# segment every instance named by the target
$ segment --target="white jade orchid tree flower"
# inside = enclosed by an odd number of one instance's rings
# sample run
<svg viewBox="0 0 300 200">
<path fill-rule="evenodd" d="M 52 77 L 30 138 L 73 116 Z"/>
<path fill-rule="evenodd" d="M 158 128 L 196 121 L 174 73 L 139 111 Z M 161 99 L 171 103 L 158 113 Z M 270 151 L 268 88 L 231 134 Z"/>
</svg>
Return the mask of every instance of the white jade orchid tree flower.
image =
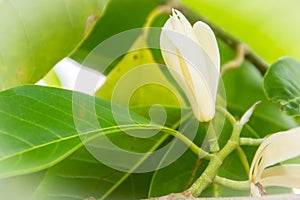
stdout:
<svg viewBox="0 0 300 200">
<path fill-rule="evenodd" d="M 197 119 L 202 122 L 210 121 L 215 116 L 215 107 L 220 71 L 220 61 L 219 50 L 214 33 L 208 25 L 200 21 L 197 22 L 192 26 L 182 13 L 177 10 L 173 9 L 172 14 L 163 27 L 161 35 L 160 42 L 163 57 L 166 64 L 170 69 L 171 73 L 185 92 L 191 104 L 194 113 Z"/>
<path fill-rule="evenodd" d="M 264 187 L 269 186 L 296 187 L 294 188 L 300 187 L 300 164 L 289 164 L 279 165 L 273 166 L 276 164 L 284 161 L 290 159 L 300 156 L 300 148 L 299 144 L 300 138 L 300 127 L 283 132 L 279 132 L 274 134 L 265 140 L 259 147 L 255 155 L 250 169 L 249 180 L 251 184 L 251 196 L 261 196 L 265 194 Z"/>
</svg>

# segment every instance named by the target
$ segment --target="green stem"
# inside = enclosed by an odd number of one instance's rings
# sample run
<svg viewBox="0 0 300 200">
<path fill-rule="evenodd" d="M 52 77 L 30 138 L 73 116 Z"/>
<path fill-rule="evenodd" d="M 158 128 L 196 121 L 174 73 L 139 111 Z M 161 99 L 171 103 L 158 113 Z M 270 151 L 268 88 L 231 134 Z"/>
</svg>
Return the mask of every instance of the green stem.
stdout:
<svg viewBox="0 0 300 200">
<path fill-rule="evenodd" d="M 215 153 L 219 151 L 220 150 L 218 142 L 218 137 L 215 131 L 213 123 L 209 128 L 207 132 L 208 136 L 209 143 L 210 147 L 212 153 Z"/>
<path fill-rule="evenodd" d="M 245 138 L 241 137 L 239 141 L 240 146 L 241 145 L 250 146 L 258 146 L 266 139 L 264 138 L 255 139 L 253 138 Z"/>
<path fill-rule="evenodd" d="M 248 180 L 244 181 L 239 181 L 227 179 L 222 177 L 216 176 L 214 180 L 214 183 L 216 183 L 223 186 L 233 189 L 238 190 L 249 190 L 250 186 L 250 182 Z"/>
<path fill-rule="evenodd" d="M 203 190 L 210 184 L 212 183 L 214 179 L 217 174 L 217 170 L 222 164 L 225 158 L 233 151 L 238 147 L 239 143 L 239 137 L 243 126 L 238 122 L 237 121 L 234 125 L 231 137 L 230 138 L 224 147 L 216 154 L 211 155 L 209 164 L 205 170 L 202 174 L 194 183 L 188 190 L 189 191 L 196 197 L 200 195 Z"/>
<path fill-rule="evenodd" d="M 190 112 L 177 121 L 171 128 L 172 129 L 167 129 L 171 132 L 169 133 L 174 132 L 176 131 L 176 134 L 172 136 L 176 137 L 186 144 L 189 145 L 190 150 L 192 151 L 201 158 L 203 157 L 204 158 L 209 160 L 210 158 L 210 154 L 203 150 L 195 144 L 188 138 L 183 135 L 183 134 L 175 130 L 175 129 L 179 127 L 179 125 L 185 121 L 190 117 L 192 116 L 192 113 Z"/>
<path fill-rule="evenodd" d="M 245 170 L 248 175 L 250 170 L 250 169 L 247 157 L 243 149 L 239 146 L 238 146 L 236 150 L 241 162 L 244 167 Z"/>
<path fill-rule="evenodd" d="M 233 125 L 236 123 L 236 119 L 224 108 L 220 106 L 217 106 L 216 108 L 218 112 L 220 112 L 224 114 L 226 118 L 227 119 L 228 119 L 232 126 Z"/>
<path fill-rule="evenodd" d="M 212 186 L 213 190 L 213 194 L 215 198 L 219 198 L 220 196 L 219 185 L 218 184 L 214 184 L 213 182 Z"/>
<path fill-rule="evenodd" d="M 204 126 L 206 131 L 207 136 L 207 140 L 209 145 L 210 152 L 215 153 L 219 151 L 218 137 L 217 137 L 214 127 L 212 120 L 210 123 L 203 123 Z"/>
<path fill-rule="evenodd" d="M 220 148 L 219 149 L 218 138 L 215 131 L 213 122 L 209 123 L 204 123 L 204 125 L 206 128 L 207 136 L 210 148 L 211 149 L 210 152 L 215 153 L 219 152 Z M 218 110 L 216 111 L 225 115 L 225 116 L 229 121 L 232 125 L 234 125 L 236 121 L 234 117 L 224 108 L 220 106 L 217 106 L 216 110 Z"/>
<path fill-rule="evenodd" d="M 209 160 L 211 159 L 211 155 L 205 151 L 203 150 L 194 143 L 191 140 L 181 133 L 173 129 L 165 127 L 162 127 L 162 130 L 164 130 L 169 134 L 175 137 L 180 140 L 187 145 L 190 149 L 192 151 L 197 155 L 202 158 Z"/>
<path fill-rule="evenodd" d="M 174 3 L 174 1 L 170 1 L 170 5 L 177 9 L 181 10 L 186 17 L 193 23 L 200 20 L 204 22 L 210 26 L 213 30 L 217 37 L 220 39 L 230 47 L 234 50 L 236 50 L 239 45 L 244 45 L 246 49 L 245 50 L 245 58 L 257 68 L 261 73 L 263 75 L 265 74 L 269 66 L 269 64 L 264 60 L 249 47 L 241 41 L 232 35 L 228 33 L 223 29 L 217 25 L 209 21 L 209 20 L 202 16 L 197 13 L 191 9 L 177 2 Z"/>
</svg>

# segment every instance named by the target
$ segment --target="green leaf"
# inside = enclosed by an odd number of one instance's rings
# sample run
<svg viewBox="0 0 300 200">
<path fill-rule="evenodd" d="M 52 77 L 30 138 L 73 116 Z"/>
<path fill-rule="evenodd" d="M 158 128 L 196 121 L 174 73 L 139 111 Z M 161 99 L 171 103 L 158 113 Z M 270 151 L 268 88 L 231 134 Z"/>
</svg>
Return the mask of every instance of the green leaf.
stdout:
<svg viewBox="0 0 300 200">
<path fill-rule="evenodd" d="M 73 97 L 71 92 L 50 88 L 35 86 L 24 86 L 5 91 L 0 93 L 0 141 L 1 145 L 0 152 L 0 178 L 37 171 L 48 167 L 61 160 L 74 151 L 81 143 L 74 125 L 70 100 Z M 46 156 L 50 151 L 52 156 Z M 56 97 L 58 101 L 53 101 Z"/>
<path fill-rule="evenodd" d="M 84 60 L 93 49 L 102 42 L 111 37 L 124 31 L 136 28 L 142 27 L 146 21 L 147 17 L 152 10 L 161 3 L 159 0 L 151 0 L 153 1 L 145 0 L 110 0 L 104 13 L 99 20 L 98 20 L 88 36 L 72 54 L 71 58 L 82 64 Z M 114 63 L 108 70 L 106 65 L 104 66 L 99 63 L 100 58 L 110 58 L 111 55 L 117 55 L 107 50 L 102 52 L 93 52 L 95 55 L 94 60 L 90 59 L 88 63 L 84 64 L 99 71 L 106 75 L 108 74 L 113 67 Z M 123 49 L 121 48 L 129 49 L 138 36 L 138 32 L 137 34 L 121 42 L 118 50 Z M 116 51 L 116 49 L 112 49 L 112 51 Z"/>
<path fill-rule="evenodd" d="M 71 52 L 77 45 L 83 37 L 86 26 L 87 17 L 93 14 L 98 14 L 101 9 L 100 5 L 103 6 L 100 0 L 91 0 L 87 1 L 75 0 L 28 1 L 18 0 L 2 0 L 0 3 L 0 25 L 1 29 L 0 34 L 0 90 L 19 85 L 30 83 L 34 83 L 44 76 L 56 63 Z"/>
<path fill-rule="evenodd" d="M 120 198 L 124 195 L 133 198 L 146 197 L 148 190 L 151 177 L 148 173 L 139 175 L 128 173 L 119 172 L 101 164 L 83 149 L 76 151 L 83 144 L 78 136 L 86 133 L 83 132 L 77 133 L 74 123 L 74 110 L 71 109 L 79 105 L 74 104 L 74 94 L 86 101 L 94 100 L 98 112 L 98 120 L 105 134 L 113 133 L 109 136 L 109 139 L 123 149 L 139 152 L 146 152 L 168 139 L 164 133 L 147 139 L 134 138 L 124 135 L 121 130 L 117 128 L 111 108 L 111 103 L 82 94 L 60 89 L 36 86 L 24 86 L 5 91 L 0 93 L 0 119 L 2 123 L 0 125 L 1 148 L 0 165 L 0 176 L 1 178 L 34 172 L 46 168 L 51 167 L 47 173 L 46 177 L 40 185 L 36 193 L 37 199 L 50 199 L 55 197 L 59 199 L 70 198 L 84 198 L 92 196 L 101 197 L 109 195 L 113 195 L 112 199 Z M 140 123 L 134 127 L 134 131 L 140 129 L 142 124 L 147 124 L 149 121 L 133 113 L 130 113 L 135 122 Z M 177 121 L 180 113 L 177 109 L 171 109 L 170 112 L 173 116 L 168 120 L 170 125 L 172 120 Z M 120 116 L 128 123 L 123 107 L 116 110 L 120 120 Z M 74 155 L 57 165 L 56 164 L 75 151 Z M 101 132 L 101 129 L 94 129 L 95 133 Z M 142 111 L 143 109 L 139 106 L 138 110 Z M 89 123 L 83 119 L 83 123 Z M 108 150 L 112 153 L 112 149 Z"/>
<path fill-rule="evenodd" d="M 146 152 L 155 145 L 159 145 L 163 138 L 165 138 L 165 134 L 160 134 L 149 138 L 136 138 L 122 133 L 125 129 L 134 131 L 143 130 L 142 133 L 147 135 L 146 126 L 142 126 L 150 122 L 134 113 L 129 113 L 133 121 L 129 121 L 126 109 L 114 105 L 114 112 L 112 110 L 112 104 L 103 100 L 82 94 L 60 89 L 36 86 L 25 86 L 8 90 L 0 93 L 0 178 L 35 172 L 52 166 L 65 158 L 83 145 L 81 140 L 84 135 L 88 135 L 100 137 L 106 134 L 110 134 L 109 139 L 118 146 L 124 149 L 136 152 Z M 97 126 L 91 123 L 89 116 L 89 110 L 86 110 L 85 104 L 76 101 L 75 96 L 85 102 L 95 102 Z M 74 125 L 74 120 L 80 121 L 86 129 Z M 78 117 L 74 109 L 79 106 L 81 109 Z M 116 121 L 116 117 L 114 113 L 117 113 L 118 124 Z M 158 128 L 149 128 L 156 130 Z"/>
<path fill-rule="evenodd" d="M 82 144 L 76 129 L 74 125 L 73 118 L 72 106 L 74 106 L 74 94 L 70 91 L 53 88 L 34 86 L 24 86 L 5 91 L 0 93 L 0 119 L 2 123 L 0 125 L 1 149 L 0 166 L 0 178 L 29 173 L 50 167 L 45 178 L 39 186 L 35 194 L 37 199 L 50 199 L 79 198 L 83 199 L 91 196 L 98 197 L 109 195 L 114 195 L 108 197 L 114 199 L 128 196 L 128 198 L 141 198 L 147 196 L 149 185 L 151 178 L 150 174 L 135 174 L 120 172 L 110 168 L 100 163 L 82 148 L 70 157 L 58 164 L 57 163 L 79 148 Z M 140 152 L 145 152 L 157 144 L 163 142 L 166 138 L 164 134 L 158 134 L 158 137 L 153 137 L 146 141 L 123 135 L 119 129 L 118 131 L 114 131 L 115 135 L 111 135 L 110 140 L 124 149 L 132 150 Z M 103 129 L 110 127 L 112 129 L 102 130 L 107 133 L 111 130 L 116 129 L 116 123 L 113 118 L 110 103 L 100 99 L 96 99 L 96 107 L 100 114 L 98 117 Z M 149 123 L 149 121 L 132 113 L 133 120 L 140 123 Z M 75 93 L 86 101 L 95 99 L 84 94 Z M 171 119 L 177 120 L 174 115 L 178 115 L 178 111 L 174 109 L 169 112 L 174 114 Z M 125 109 L 119 109 L 117 113 L 121 117 Z M 136 125 L 136 129 L 142 128 Z M 17 176 L 16 181 L 20 180 Z M 100 129 L 95 131 L 100 132 Z"/>
<path fill-rule="evenodd" d="M 44 180 L 41 183 L 35 193 L 34 199 L 50 200 L 55 199 L 55 200 L 76 199 L 85 199 L 89 197 L 93 197 L 97 199 L 137 199 L 146 198 L 151 178 L 151 173 L 135 174 L 128 175 L 124 172 L 117 171 L 102 164 L 90 155 L 85 148 L 80 148 L 77 152 L 62 162 L 48 170 Z"/>
<path fill-rule="evenodd" d="M 280 59 L 271 66 L 265 76 L 264 81 L 264 86 L 265 94 L 269 100 L 276 103 L 279 102 L 283 110 L 289 115 L 296 116 L 300 116 L 300 78 L 299 80 L 300 74 L 300 63 L 294 59 L 289 57 L 285 57 Z"/>
</svg>

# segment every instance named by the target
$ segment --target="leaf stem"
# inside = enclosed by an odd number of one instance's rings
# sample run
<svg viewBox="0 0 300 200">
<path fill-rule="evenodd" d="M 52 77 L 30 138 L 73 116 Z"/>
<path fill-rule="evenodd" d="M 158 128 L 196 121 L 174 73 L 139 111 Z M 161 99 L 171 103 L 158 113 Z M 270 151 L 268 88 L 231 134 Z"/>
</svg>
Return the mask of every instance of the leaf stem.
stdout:
<svg viewBox="0 0 300 200">
<path fill-rule="evenodd" d="M 213 182 L 229 188 L 237 190 L 249 190 L 250 186 L 250 182 L 248 180 L 244 181 L 238 181 L 225 178 L 217 176 L 216 176 Z"/>
</svg>

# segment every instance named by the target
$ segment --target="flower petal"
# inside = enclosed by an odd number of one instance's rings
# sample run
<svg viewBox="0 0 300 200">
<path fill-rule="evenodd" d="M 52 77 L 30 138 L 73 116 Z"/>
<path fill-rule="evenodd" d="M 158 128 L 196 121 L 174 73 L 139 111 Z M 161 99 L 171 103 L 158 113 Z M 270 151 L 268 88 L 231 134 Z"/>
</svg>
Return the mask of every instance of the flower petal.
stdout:
<svg viewBox="0 0 300 200">
<path fill-rule="evenodd" d="M 296 157 L 300 155 L 299 140 L 300 142 L 300 127 L 298 127 L 287 131 L 281 132 L 276 133 L 272 135 L 263 142 L 258 149 L 254 157 L 250 170 L 250 176 L 249 174 L 250 181 L 255 181 L 259 180 L 262 175 L 265 168 L 280 162 Z"/>
<path fill-rule="evenodd" d="M 256 152 L 252 161 L 252 162 L 249 172 L 249 178 L 250 182 L 255 183 L 257 182 L 257 178 L 258 179 L 261 177 L 257 177 L 257 174 L 262 172 L 259 172 L 257 171 L 259 163 L 259 159 L 260 160 L 262 156 L 264 151 L 269 144 L 270 142 L 269 140 L 265 140 L 259 147 Z"/>
<path fill-rule="evenodd" d="M 178 20 L 179 19 L 180 24 L 184 32 L 180 32 L 183 34 L 187 36 L 191 39 L 195 41 L 196 43 L 197 41 L 197 39 L 194 33 L 192 25 L 190 23 L 183 14 L 179 11 L 175 9 L 173 9 L 172 11 L 174 18 L 175 16 Z"/>
<path fill-rule="evenodd" d="M 193 25 L 193 29 L 197 39 L 201 46 L 209 57 L 213 61 L 214 65 L 219 72 L 220 69 L 220 56 L 219 49 L 218 47 L 216 38 L 214 33 L 210 27 L 206 24 L 204 22 L 198 21 Z"/>
<path fill-rule="evenodd" d="M 261 178 L 260 183 L 265 186 L 272 186 L 293 187 L 300 187 L 300 165 L 280 165 L 282 166 L 277 166 L 266 169 L 263 173 Z"/>
<path fill-rule="evenodd" d="M 198 120 L 202 122 L 206 122 L 211 120 L 214 117 L 215 113 L 215 100 L 211 91 L 209 88 L 209 86 L 205 80 L 205 79 L 202 74 L 197 71 L 193 66 L 189 70 L 192 76 L 193 86 L 194 84 L 194 89 L 193 94 L 195 95 L 191 98 L 194 98 L 196 103 L 195 104 L 197 105 L 192 105 L 194 113 Z M 193 104 L 193 101 L 190 103 Z"/>
<path fill-rule="evenodd" d="M 217 93 L 213 91 L 217 91 L 218 87 L 218 83 L 220 75 L 220 55 L 218 46 L 216 38 L 214 33 L 210 27 L 206 24 L 204 22 L 198 21 L 193 26 L 194 33 L 197 39 L 197 41 L 201 47 L 204 51 L 204 56 L 208 65 L 209 74 L 211 81 L 209 85 L 210 85 L 211 90 L 213 95 Z M 214 100 L 217 96 L 213 96 Z"/>
<path fill-rule="evenodd" d="M 168 67 L 170 67 L 175 71 L 179 73 L 181 73 L 180 65 L 180 61 L 179 60 L 176 46 L 174 45 L 167 35 L 167 34 L 173 30 L 172 19 L 173 18 L 169 18 L 162 29 L 162 31 L 160 37 L 160 46 L 162 55 L 164 59 L 165 63 Z M 182 81 L 180 80 L 175 80 L 178 81 Z"/>
</svg>

